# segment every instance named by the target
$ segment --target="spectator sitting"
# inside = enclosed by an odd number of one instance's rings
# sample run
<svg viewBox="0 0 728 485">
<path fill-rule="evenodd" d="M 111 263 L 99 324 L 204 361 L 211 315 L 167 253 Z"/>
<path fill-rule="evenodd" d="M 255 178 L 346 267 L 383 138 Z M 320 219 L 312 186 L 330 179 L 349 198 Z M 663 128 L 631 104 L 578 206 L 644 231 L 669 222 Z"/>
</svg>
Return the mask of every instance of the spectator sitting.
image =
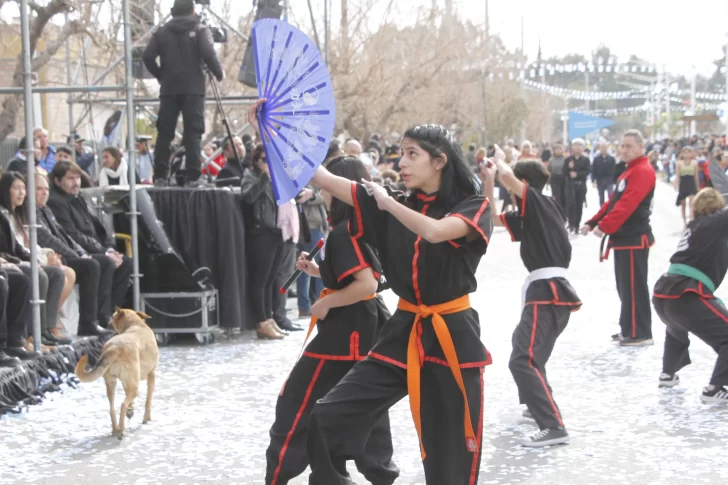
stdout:
<svg viewBox="0 0 728 485">
<path fill-rule="evenodd" d="M 20 264 L 20 268 L 29 278 L 31 275 L 30 262 L 31 258 L 29 238 L 24 227 L 27 223 L 24 203 L 26 197 L 25 186 L 25 178 L 17 172 L 6 172 L 0 180 L 0 220 L 2 236 L 0 243 L 0 252 L 4 253 L 1 257 L 11 262 Z M 43 345 L 69 344 L 70 340 L 53 336 L 49 331 L 51 327 L 55 327 L 57 322 L 58 314 L 68 276 L 75 282 L 75 274 L 71 271 L 67 273 L 52 250 L 44 250 L 38 247 L 39 279 L 40 299 L 45 301 L 45 309 L 41 313 L 41 333 Z M 30 320 L 26 323 L 31 324 Z"/>
<path fill-rule="evenodd" d="M 23 339 L 26 323 L 30 318 L 30 301 L 31 297 L 30 284 L 30 278 L 21 272 L 20 268 L 0 257 L 0 367 L 14 367 L 21 363 L 20 357 L 27 358 L 31 356 L 23 346 Z"/>
<path fill-rule="evenodd" d="M 56 149 L 56 163 L 62 161 L 73 162 L 73 158 L 74 152 L 67 146 L 63 145 Z M 87 172 L 82 171 L 81 178 L 82 188 L 89 188 L 94 186 L 93 181 Z M 48 177 L 46 173 L 40 173 L 46 177 Z"/>
<path fill-rule="evenodd" d="M 207 163 L 203 165 L 202 170 L 203 174 L 213 177 L 217 177 L 219 173 L 225 166 L 226 161 L 222 153 L 220 153 L 212 159 L 213 154 L 219 149 L 219 144 L 213 141 L 205 145 L 203 149 L 203 153 Z"/>
<path fill-rule="evenodd" d="M 97 336 L 104 333 L 104 329 L 98 326 L 98 321 L 106 322 L 110 319 L 111 310 L 109 301 L 111 295 L 114 272 L 116 268 L 112 259 L 104 255 L 90 255 L 77 243 L 72 239 L 58 223 L 47 205 L 49 194 L 49 182 L 47 177 L 36 173 L 36 205 L 38 228 L 38 244 L 43 247 L 51 248 L 63 258 L 64 263 L 76 272 L 79 289 L 79 320 L 77 332 L 79 336 Z M 52 328 L 51 333 L 57 335 Z"/>
<path fill-rule="evenodd" d="M 242 141 L 239 137 L 234 137 L 234 141 L 237 152 L 236 156 L 229 138 L 225 138 L 225 147 L 223 151 L 223 155 L 226 161 L 223 169 L 219 172 L 216 184 L 218 187 L 233 186 L 240 186 L 242 180 L 245 172 L 242 163 L 246 153 L 245 147 L 243 146 Z"/>
<path fill-rule="evenodd" d="M 58 162 L 52 171 L 50 179 L 51 185 L 48 205 L 60 226 L 64 229 L 66 233 L 88 253 L 92 255 L 105 255 L 113 261 L 116 268 L 113 275 L 112 294 L 108 307 L 99 310 L 107 318 L 111 316 L 111 310 L 114 306 L 125 307 L 124 302 L 132 270 L 132 263 L 131 259 L 118 253 L 114 248 L 114 239 L 106 231 L 101 223 L 89 210 L 85 200 L 80 195 L 80 167 L 71 162 Z M 110 321 L 105 319 L 98 322 L 102 327 L 107 328 Z"/>
<path fill-rule="evenodd" d="M 152 184 L 153 180 L 153 161 L 154 153 L 149 149 L 148 142 L 152 137 L 136 137 L 137 148 L 136 161 L 138 179 L 140 179 L 140 183 L 147 184 Z"/>
<path fill-rule="evenodd" d="M 111 186 L 129 186 L 128 177 L 129 167 L 127 162 L 120 150 L 115 147 L 107 147 L 102 152 L 102 158 L 103 168 L 101 168 L 99 176 L 99 187 L 103 188 Z M 136 184 L 142 184 L 139 175 L 135 172 Z"/>
<path fill-rule="evenodd" d="M 27 158 L 25 152 L 27 149 L 27 141 L 25 137 L 21 138 L 18 150 L 14 158 L 10 162 L 6 170 L 8 172 L 12 171 L 17 172 L 25 176 L 28 172 L 28 167 Z M 35 140 L 34 143 L 34 160 L 37 172 L 47 174 L 47 172 L 41 167 L 39 165 L 41 154 L 39 141 Z"/>
<path fill-rule="evenodd" d="M 75 144 L 76 162 L 89 177 L 92 181 L 96 175 L 95 170 L 96 172 L 95 162 L 96 158 L 95 154 L 91 148 L 84 145 L 85 140 L 78 134 L 75 134 L 73 138 L 69 137 L 67 143 L 69 146 Z M 59 149 L 56 154 L 56 161 L 59 161 L 58 154 Z M 70 157 L 74 157 L 72 153 Z"/>
<path fill-rule="evenodd" d="M 41 152 L 39 159 L 40 159 L 39 166 L 44 169 L 47 173 L 51 171 L 56 162 L 55 155 L 56 150 L 48 144 L 48 131 L 42 127 L 37 127 L 33 132 L 35 140 L 38 140 Z"/>
</svg>

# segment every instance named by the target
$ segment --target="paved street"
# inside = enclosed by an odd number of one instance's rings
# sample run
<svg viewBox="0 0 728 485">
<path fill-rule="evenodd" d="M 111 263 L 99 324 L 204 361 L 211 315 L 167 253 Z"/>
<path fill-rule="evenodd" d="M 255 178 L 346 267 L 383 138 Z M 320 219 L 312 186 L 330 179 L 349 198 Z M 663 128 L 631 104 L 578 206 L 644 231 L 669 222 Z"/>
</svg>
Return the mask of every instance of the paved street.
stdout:
<svg viewBox="0 0 728 485">
<path fill-rule="evenodd" d="M 479 290 L 472 300 L 481 317 L 483 342 L 493 354 L 494 364 L 486 369 L 484 436 L 480 484 L 655 485 L 714 484 L 728 478 L 725 462 L 728 408 L 703 405 L 698 398 L 710 375 L 715 357 L 713 351 L 696 339 L 691 347 L 694 364 L 680 373 L 683 382 L 673 390 L 657 389 L 664 335 L 663 324 L 654 316 L 655 346 L 627 350 L 613 345 L 609 336 L 617 330 L 618 303 L 611 260 L 600 265 L 598 258 L 599 239 L 591 236 L 574 238 L 571 280 L 584 302 L 558 343 L 547 371 L 573 442 L 567 446 L 531 451 L 518 447 L 518 439 L 536 431 L 534 424 L 522 418 L 515 386 L 507 368 L 511 333 L 519 318 L 520 291 L 525 272 L 518 255 L 518 245 L 510 243 L 506 233 L 498 229 L 479 270 Z M 230 484 L 255 485 L 263 483 L 266 445 L 275 399 L 301 345 L 302 331 L 281 342 L 258 342 L 251 334 L 205 347 L 190 344 L 162 349 L 152 424 L 141 426 L 141 412 L 145 389 L 137 400 L 137 412 L 122 443 L 111 436 L 106 396 L 102 380 L 57 394 L 23 414 L 0 419 L 0 484 Z M 681 223 L 672 188 L 658 183 L 653 219 L 657 243 L 650 256 L 650 285 L 664 271 L 681 233 Z M 398 483 L 408 485 L 425 484 L 414 430 L 406 399 L 391 410 L 396 461 L 403 472 Z M 596 195 L 591 188 L 585 219 L 596 210 Z M 307 484 L 306 475 L 291 484 Z M 353 471 L 360 485 L 367 482 Z M 388 295 L 388 303 L 393 307 L 394 295 Z M 728 296 L 724 288 L 718 294 Z"/>
</svg>

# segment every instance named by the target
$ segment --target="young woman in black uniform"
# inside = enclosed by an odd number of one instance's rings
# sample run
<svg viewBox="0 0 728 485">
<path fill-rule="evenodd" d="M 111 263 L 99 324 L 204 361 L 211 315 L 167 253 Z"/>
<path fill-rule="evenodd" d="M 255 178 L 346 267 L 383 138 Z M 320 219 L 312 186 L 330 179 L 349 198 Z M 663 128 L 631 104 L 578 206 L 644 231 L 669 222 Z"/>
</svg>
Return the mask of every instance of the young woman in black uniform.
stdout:
<svg viewBox="0 0 728 485">
<path fill-rule="evenodd" d="M 381 268 L 375 254 L 367 244 L 350 235 L 348 227 L 353 208 L 322 191 L 330 216 L 331 229 L 324 247 L 320 266 L 306 259 L 307 253 L 302 253 L 297 262 L 297 268 L 314 277 L 321 278 L 325 288 L 320 299 L 311 308 L 313 316 L 310 332 L 316 325 L 317 335 L 305 348 L 303 355 L 294 367 L 277 401 L 275 422 L 270 431 L 271 440 L 267 453 L 266 485 L 284 485 L 304 471 L 309 464 L 306 453 L 306 442 L 310 412 L 317 400 L 326 395 L 357 362 L 364 359 L 376 340 L 381 307 L 375 297 L 381 276 Z M 389 424 L 388 413 L 384 413 L 376 423 L 363 452 L 353 457 L 360 472 L 374 485 L 391 485 L 400 472 L 391 460 L 393 451 Z M 327 167 L 331 173 L 349 180 L 370 180 L 366 168 L 358 158 L 338 157 L 328 162 Z"/>
<path fill-rule="evenodd" d="M 670 259 L 671 264 L 667 272 L 660 277 L 655 286 L 653 296 L 653 304 L 658 315 L 667 326 L 663 358 L 663 369 L 659 379 L 659 387 L 673 387 L 679 383 L 678 371 L 690 363 L 688 334 L 693 333 L 717 352 L 718 356 L 709 385 L 703 391 L 701 400 L 708 403 L 728 403 L 728 311 L 723 303 L 713 295 L 722 282 L 728 270 L 728 213 L 725 209 L 725 203 L 720 193 L 713 189 L 707 188 L 701 190 L 694 198 L 691 207 L 693 213 L 675 254 Z"/>
<path fill-rule="evenodd" d="M 492 213 L 495 226 L 506 226 L 513 241 L 521 241 L 520 254 L 529 274 L 523 286 L 521 319 L 513 334 L 513 348 L 509 366 L 519 391 L 520 402 L 529 408 L 523 415 L 534 418 L 541 430 L 521 444 L 530 447 L 540 447 L 569 442 L 569 438 L 546 376 L 545 366 L 549 359 L 557 339 L 568 324 L 570 313 L 581 308 L 581 301 L 567 279 L 567 271 L 571 258 L 571 246 L 565 226 L 566 218 L 554 199 L 545 196 L 541 193 L 549 178 L 548 172 L 541 161 L 518 161 L 513 170 L 506 164 L 502 151 L 497 147 L 495 163 L 484 164 L 481 169 L 486 197 L 492 198 L 496 172 L 501 184 L 515 195 L 519 210 L 500 214 L 495 209 Z"/>
</svg>

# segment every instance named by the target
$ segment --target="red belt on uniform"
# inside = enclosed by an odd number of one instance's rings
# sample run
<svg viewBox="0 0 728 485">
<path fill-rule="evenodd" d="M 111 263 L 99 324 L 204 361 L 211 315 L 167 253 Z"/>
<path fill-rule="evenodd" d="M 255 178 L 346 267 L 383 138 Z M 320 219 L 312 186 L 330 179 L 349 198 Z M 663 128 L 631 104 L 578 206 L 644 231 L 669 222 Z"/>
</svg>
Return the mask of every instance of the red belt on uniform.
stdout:
<svg viewBox="0 0 728 485">
<path fill-rule="evenodd" d="M 432 317 L 432 324 L 435 334 L 447 360 L 448 365 L 463 396 L 464 402 L 464 427 L 467 449 L 471 452 L 476 452 L 478 447 L 472 423 L 467 395 L 454 345 L 449 331 L 442 315 L 458 313 L 466 310 L 471 307 L 468 294 L 454 300 L 433 306 L 415 305 L 402 299 L 398 303 L 398 309 L 404 311 L 415 314 L 415 320 L 409 338 L 407 353 L 407 380 L 411 411 L 420 444 L 422 460 L 427 456 L 422 441 L 420 406 L 421 401 L 420 386 L 420 374 L 423 362 L 420 358 L 418 347 L 420 338 L 419 325 L 423 318 Z"/>
</svg>

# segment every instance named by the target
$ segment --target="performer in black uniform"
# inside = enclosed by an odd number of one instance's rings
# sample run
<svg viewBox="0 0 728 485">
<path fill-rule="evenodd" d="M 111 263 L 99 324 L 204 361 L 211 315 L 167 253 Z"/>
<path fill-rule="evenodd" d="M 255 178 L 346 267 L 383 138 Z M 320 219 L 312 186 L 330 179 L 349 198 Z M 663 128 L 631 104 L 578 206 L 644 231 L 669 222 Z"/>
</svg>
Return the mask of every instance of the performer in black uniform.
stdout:
<svg viewBox="0 0 728 485">
<path fill-rule="evenodd" d="M 458 143 L 446 129 L 437 125 L 423 125 L 407 130 L 402 141 L 401 175 L 410 194 L 398 193 L 369 183 L 355 184 L 319 168 L 313 183 L 356 208 L 350 223 L 350 234 L 377 249 L 389 284 L 399 298 L 398 309 L 386 325 L 379 340 L 366 359 L 356 365 L 329 394 L 317 403 L 312 414 L 308 451 L 312 470 L 309 485 L 352 484 L 351 478 L 339 471 L 347 458 L 361 454 L 373 424 L 394 404 L 409 394 L 411 410 L 420 441 L 426 483 L 430 485 L 471 485 L 477 483 L 481 452 L 484 367 L 491 363 L 491 357 L 481 342 L 478 315 L 470 306 L 468 294 L 476 290 L 475 271 L 487 248 L 492 229 L 489 201 L 479 193 L 477 181 L 465 163 Z"/>
<path fill-rule="evenodd" d="M 591 165 L 588 157 L 584 155 L 585 142 L 582 138 L 578 138 L 572 141 L 571 151 L 571 155 L 565 159 L 563 168 L 564 180 L 564 190 L 569 231 L 577 234 L 581 223 L 584 204 L 587 191 L 587 178 L 591 171 Z"/>
<path fill-rule="evenodd" d="M 638 130 L 629 130 L 623 135 L 621 147 L 622 159 L 626 161 L 626 168 L 617 181 L 617 186 L 611 197 L 600 209 L 598 213 L 581 228 L 581 233 L 587 235 L 590 231 L 602 238 L 602 246 L 608 236 L 608 243 L 605 255 L 600 254 L 600 259 L 607 259 L 611 248 L 615 251 L 615 274 L 617 290 L 621 301 L 620 332 L 611 337 L 623 346 L 637 346 L 652 345 L 650 294 L 647 282 L 649 249 L 654 243 L 650 222 L 652 200 L 656 182 L 656 175 L 648 159 L 644 154 L 644 139 Z"/>
<path fill-rule="evenodd" d="M 654 289 L 653 302 L 656 312 L 667 327 L 663 358 L 663 369 L 659 379 L 659 387 L 673 387 L 679 383 L 677 372 L 691 362 L 689 354 L 689 332 L 694 334 L 717 352 L 718 356 L 709 384 L 702 393 L 701 400 L 708 403 L 719 402 L 728 404 L 728 311 L 723 303 L 714 296 L 715 289 L 722 283 L 728 269 L 728 213 L 725 209 L 725 203 L 720 193 L 713 189 L 707 188 L 700 191 L 694 198 L 691 207 L 693 214 L 676 252 L 670 260 L 671 264 L 667 272 L 657 282 Z"/>
<path fill-rule="evenodd" d="M 320 266 L 306 259 L 307 253 L 301 253 L 296 267 L 314 277 L 321 278 L 325 286 L 322 296 L 311 308 L 313 316 L 309 335 L 315 324 L 318 334 L 305 348 L 303 355 L 294 367 L 277 401 L 275 422 L 270 431 L 271 440 L 267 453 L 266 485 L 284 485 L 303 472 L 309 464 L 306 452 L 307 435 L 311 410 L 318 399 L 326 395 L 354 366 L 358 361 L 363 360 L 376 341 L 380 311 L 384 304 L 379 305 L 375 294 L 382 271 L 374 251 L 364 242 L 350 236 L 348 227 L 353 208 L 323 192 L 323 197 L 329 211 L 332 228 L 327 238 Z M 352 457 L 361 473 L 374 485 L 391 485 L 400 473 L 391 459 L 393 451 L 388 414 L 384 412 L 374 426 L 364 449 Z M 351 157 L 339 157 L 330 161 L 327 165 L 332 174 L 351 180 L 370 179 L 367 170 L 359 159 Z M 390 316 L 384 309 L 386 319 Z"/>
<path fill-rule="evenodd" d="M 518 210 L 500 214 L 494 208 L 492 215 L 495 225 L 507 227 L 513 241 L 521 241 L 521 258 L 530 273 L 523 286 L 521 319 L 513 334 L 513 348 L 509 366 L 519 390 L 520 402 L 529 408 L 524 415 L 535 419 L 541 431 L 522 443 L 526 447 L 538 447 L 566 443 L 570 440 L 546 377 L 545 366 L 551 354 L 557 339 L 566 327 L 571 313 L 581 308 L 581 301 L 566 278 L 571 256 L 571 247 L 563 213 L 554 199 L 545 196 L 541 193 L 549 178 L 549 174 L 542 163 L 535 161 L 519 162 L 513 170 L 504 162 L 501 151 L 497 148 L 495 163 L 483 164 L 482 173 L 486 197 L 492 197 L 496 170 L 501 184 L 516 195 Z"/>
</svg>

